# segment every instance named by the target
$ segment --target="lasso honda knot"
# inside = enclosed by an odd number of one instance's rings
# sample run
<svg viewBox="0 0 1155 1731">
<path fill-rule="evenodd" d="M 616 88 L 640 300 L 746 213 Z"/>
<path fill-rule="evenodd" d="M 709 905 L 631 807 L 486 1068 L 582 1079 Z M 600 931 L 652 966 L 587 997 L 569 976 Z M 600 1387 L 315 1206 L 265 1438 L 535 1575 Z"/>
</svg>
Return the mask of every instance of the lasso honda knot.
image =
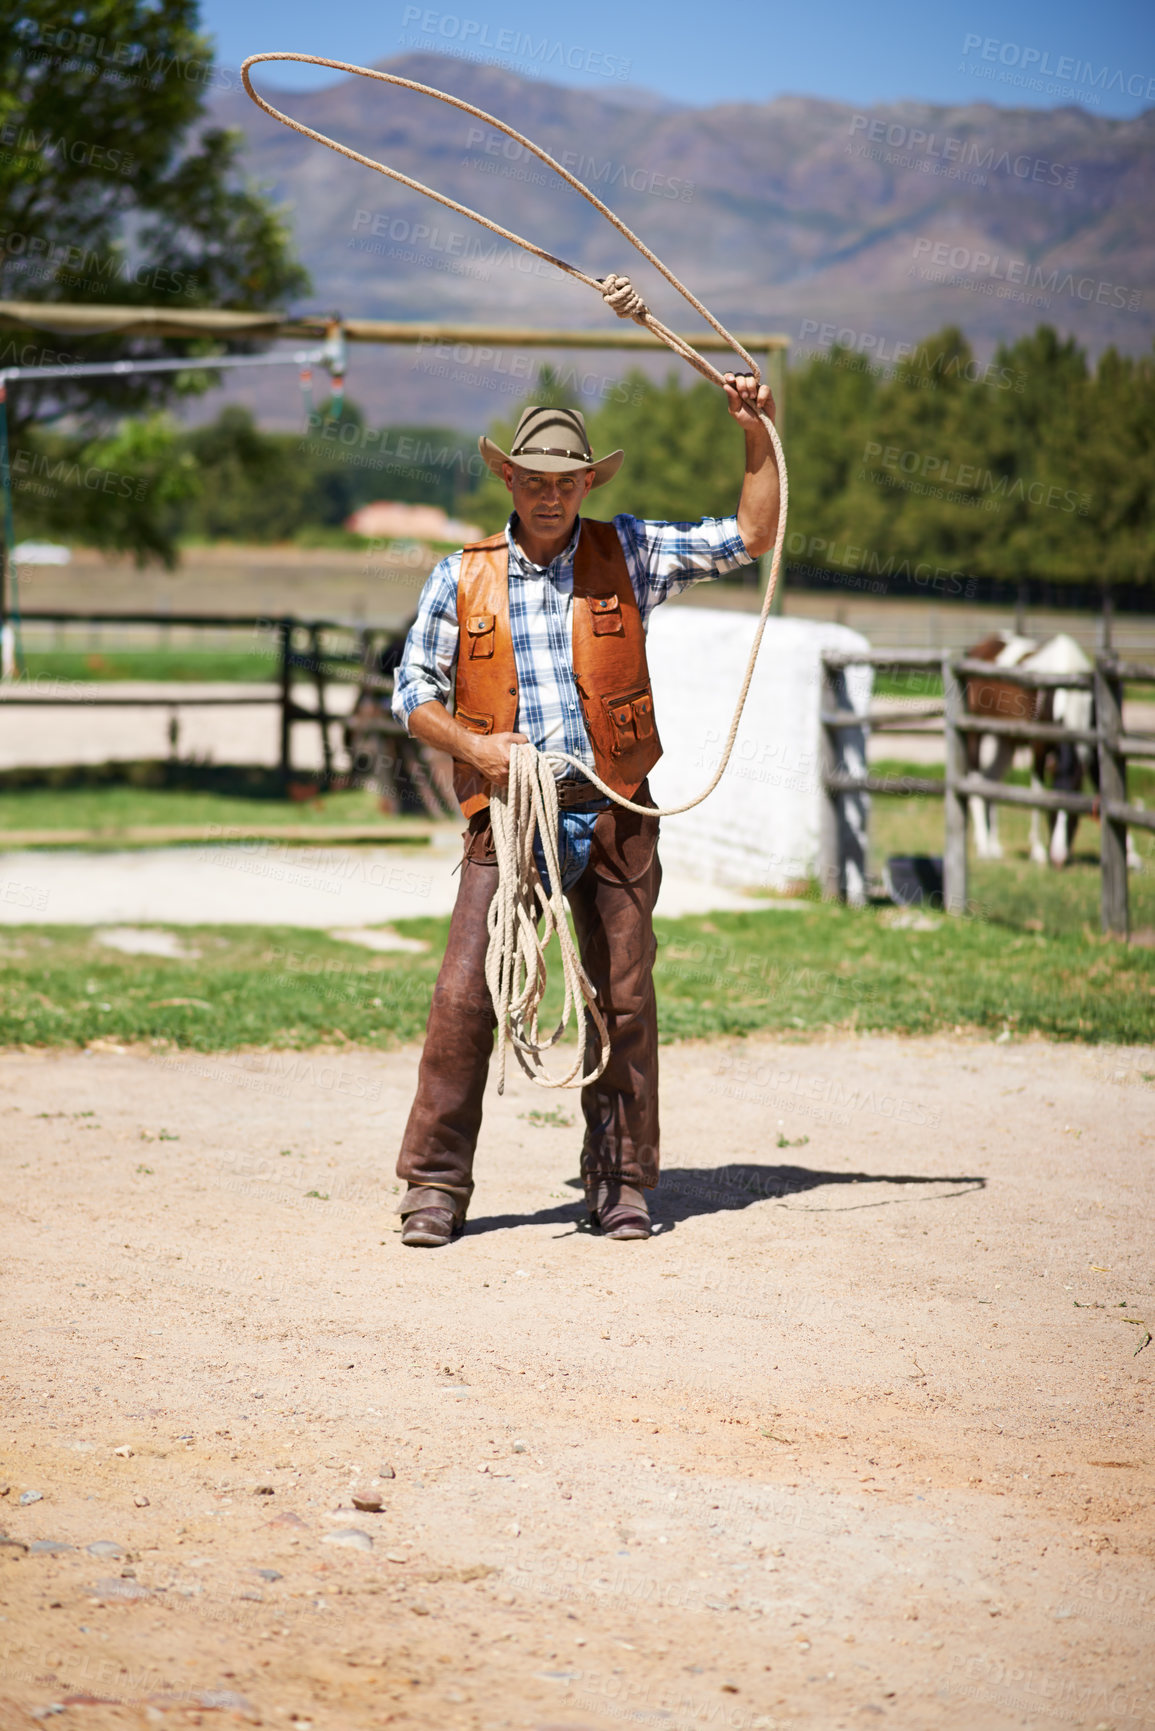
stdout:
<svg viewBox="0 0 1155 1731">
<path fill-rule="evenodd" d="M 642 324 L 650 311 L 639 293 L 634 289 L 629 278 L 612 274 L 598 281 L 605 303 L 621 318 L 631 318 Z"/>
</svg>

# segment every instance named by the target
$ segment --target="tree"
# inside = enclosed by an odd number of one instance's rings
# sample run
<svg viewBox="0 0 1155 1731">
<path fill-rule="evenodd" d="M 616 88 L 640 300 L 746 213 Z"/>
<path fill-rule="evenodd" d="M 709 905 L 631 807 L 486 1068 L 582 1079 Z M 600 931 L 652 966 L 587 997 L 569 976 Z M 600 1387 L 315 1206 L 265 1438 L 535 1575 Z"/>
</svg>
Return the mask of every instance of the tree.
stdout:
<svg viewBox="0 0 1155 1731">
<path fill-rule="evenodd" d="M 10 299 L 260 310 L 277 307 L 308 288 L 308 276 L 293 259 L 285 219 L 238 172 L 241 134 L 205 124 L 206 97 L 213 78 L 211 42 L 199 31 L 197 0 L 78 0 L 64 9 L 57 0 L 20 0 L 0 16 L 0 219 L 3 230 L 0 293 Z M 13 391 L 14 427 L 67 412 L 91 422 L 156 406 L 183 392 L 203 388 L 205 376 L 167 374 L 123 379 L 75 379 Z M 57 343 L 72 359 L 214 353 L 205 341 L 94 336 Z"/>
</svg>

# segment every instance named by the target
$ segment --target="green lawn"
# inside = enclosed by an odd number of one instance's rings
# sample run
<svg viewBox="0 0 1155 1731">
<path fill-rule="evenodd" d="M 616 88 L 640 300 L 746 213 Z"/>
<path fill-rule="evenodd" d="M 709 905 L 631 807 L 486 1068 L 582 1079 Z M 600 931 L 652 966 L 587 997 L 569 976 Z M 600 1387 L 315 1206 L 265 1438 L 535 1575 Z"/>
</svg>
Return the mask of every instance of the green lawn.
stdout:
<svg viewBox="0 0 1155 1731">
<path fill-rule="evenodd" d="M 117 833 L 130 827 L 153 825 L 331 825 L 344 823 L 362 825 L 384 822 L 375 793 L 364 789 L 335 792 L 302 802 L 268 798 L 248 798 L 211 792 L 113 784 L 93 787 L 0 789 L 0 842 L 5 830 L 89 829 L 115 844 Z"/>
<path fill-rule="evenodd" d="M 979 862 L 971 851 L 968 892 L 973 912 L 980 918 L 1021 934 L 1038 929 L 1051 936 L 1098 933 L 1100 920 L 1099 823 L 1082 818 L 1076 831 L 1073 862 L 1062 872 L 1033 865 L 1028 858 L 1029 812 L 1005 806 L 999 809 L 999 830 L 1005 858 L 1000 862 Z M 943 854 L 943 802 L 938 799 L 884 795 L 873 797 L 871 823 L 873 869 L 879 871 L 887 854 Z M 1155 927 L 1155 834 L 1135 830 L 1132 837 L 1147 869 L 1129 876 L 1132 931 Z M 1130 773 L 1129 796 L 1155 808 L 1155 768 L 1133 767 Z M 932 767 L 895 761 L 871 766 L 877 774 L 936 776 L 943 772 Z M 1009 780 L 1022 786 L 1030 779 L 1026 772 L 1013 772 Z"/>
<path fill-rule="evenodd" d="M 1074 863 L 1063 873 L 1034 867 L 1025 857 L 1028 814 L 1002 809 L 1004 861 L 971 865 L 972 917 L 959 921 L 876 906 L 856 911 L 811 900 L 804 908 L 659 921 L 658 987 L 664 1039 L 775 1030 L 799 1037 L 831 1028 L 923 1033 L 946 1027 L 1127 1044 L 1155 1040 L 1155 837 L 1136 836 L 1148 869 L 1130 877 L 1132 927 L 1147 939 L 1127 947 L 1099 936 L 1098 825 L 1080 825 Z M 373 954 L 312 931 L 235 927 L 175 928 L 190 953 L 181 961 L 126 955 L 104 948 L 87 929 L 34 926 L 0 928 L 0 1044 L 71 1045 L 100 1037 L 209 1050 L 356 1043 L 382 1047 L 421 1036 L 447 926 L 445 919 L 399 921 L 397 930 L 429 942 L 428 955 Z M 0 794 L 0 819 L 7 827 L 102 827 L 113 842 L 117 823 L 369 821 L 377 814 L 371 794 L 333 794 L 318 805 L 113 787 Z M 874 868 L 890 853 L 942 853 L 942 804 L 925 798 L 880 797 L 872 805 Z M 1155 772 L 1136 776 L 1131 793 L 1155 803 Z"/>
<path fill-rule="evenodd" d="M 188 648 L 134 650 L 122 649 L 91 651 L 64 649 L 27 651 L 23 658 L 23 672 L 28 679 L 51 678 L 82 681 L 119 680 L 206 682 L 225 681 L 267 682 L 279 679 L 279 650 L 272 644 L 261 650 L 243 651 Z"/>
<path fill-rule="evenodd" d="M 1155 1040 L 1155 949 L 1103 942 L 1090 927 L 1060 934 L 1023 929 L 997 918 L 929 921 L 925 931 L 897 922 L 893 908 L 854 910 L 814 902 L 803 910 L 722 914 L 659 923 L 658 990 L 664 1039 L 774 1030 L 797 1034 L 849 1028 L 906 1033 L 958 1027 L 1094 1041 L 1140 1043 Z M 421 1035 L 448 921 L 408 920 L 396 929 L 430 942 L 428 955 L 370 953 L 310 930 L 238 928 L 180 928 L 189 956 L 181 961 L 124 955 L 101 946 L 84 928 L 25 927 L 0 929 L 0 1044 L 73 1044 L 99 1037 L 165 1043 L 201 1050 L 270 1046 L 296 1048 L 349 1041 L 383 1047 Z"/>
</svg>

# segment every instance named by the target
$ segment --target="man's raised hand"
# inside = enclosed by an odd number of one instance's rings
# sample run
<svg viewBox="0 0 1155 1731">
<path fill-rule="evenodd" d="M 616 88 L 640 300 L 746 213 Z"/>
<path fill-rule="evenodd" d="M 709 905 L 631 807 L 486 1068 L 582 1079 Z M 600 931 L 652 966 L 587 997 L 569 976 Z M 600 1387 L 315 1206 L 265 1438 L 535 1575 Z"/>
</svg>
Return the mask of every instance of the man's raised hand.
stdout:
<svg viewBox="0 0 1155 1731">
<path fill-rule="evenodd" d="M 745 430 L 764 430 L 758 412 L 766 414 L 773 422 L 776 412 L 774 401 L 770 388 L 764 383 L 759 386 L 752 375 L 738 375 L 728 372 L 723 375 L 729 413 Z"/>
</svg>

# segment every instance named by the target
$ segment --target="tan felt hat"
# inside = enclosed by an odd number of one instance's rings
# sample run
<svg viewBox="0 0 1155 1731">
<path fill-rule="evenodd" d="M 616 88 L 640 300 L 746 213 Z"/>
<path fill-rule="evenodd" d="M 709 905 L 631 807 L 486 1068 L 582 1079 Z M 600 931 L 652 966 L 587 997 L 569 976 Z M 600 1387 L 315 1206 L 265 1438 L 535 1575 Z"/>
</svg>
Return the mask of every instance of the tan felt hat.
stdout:
<svg viewBox="0 0 1155 1731">
<path fill-rule="evenodd" d="M 595 487 L 609 481 L 620 467 L 624 454 L 620 449 L 596 460 L 592 455 L 582 413 L 571 409 L 530 406 L 522 413 L 508 454 L 486 436 L 479 438 L 479 450 L 489 469 L 500 477 L 503 463 L 510 462 L 521 468 L 548 473 L 567 473 L 593 468 Z"/>
</svg>

